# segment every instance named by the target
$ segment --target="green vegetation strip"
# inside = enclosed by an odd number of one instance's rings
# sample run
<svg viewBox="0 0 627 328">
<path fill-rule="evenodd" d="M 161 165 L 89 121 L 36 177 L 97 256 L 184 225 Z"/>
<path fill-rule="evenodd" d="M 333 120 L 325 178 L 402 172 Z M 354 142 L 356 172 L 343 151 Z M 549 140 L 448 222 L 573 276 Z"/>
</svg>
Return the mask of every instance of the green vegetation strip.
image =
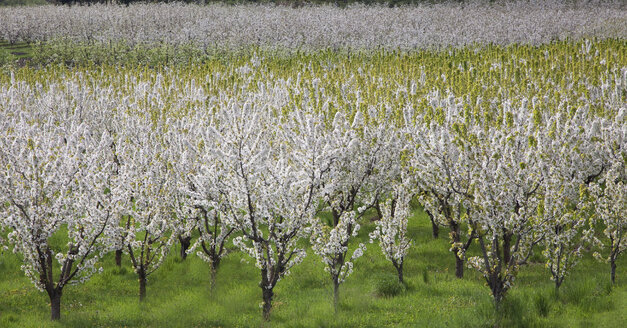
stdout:
<svg viewBox="0 0 627 328">
<path fill-rule="evenodd" d="M 389 282 L 395 280 L 394 269 L 383 256 L 377 244 L 370 244 L 365 255 L 356 261 L 354 274 L 343 285 L 339 314 L 334 315 L 332 302 L 332 286 L 319 259 L 311 252 L 276 289 L 276 305 L 269 327 L 495 327 L 620 327 L 627 324 L 624 307 L 627 296 L 627 286 L 624 281 L 610 289 L 608 273 L 590 256 L 586 256 L 569 277 L 558 300 L 552 293 L 553 287 L 539 251 L 531 260 L 531 264 L 522 271 L 516 286 L 508 296 L 500 314 L 495 313 L 489 292 L 480 276 L 470 269 L 462 281 L 454 277 L 455 266 L 445 233 L 438 239 L 432 239 L 429 218 L 418 208 L 408 226 L 409 236 L 416 241 L 406 260 L 406 290 L 397 291 Z M 148 282 L 148 298 L 143 305 L 137 299 L 137 277 L 132 271 L 129 258 L 124 255 L 122 268 L 116 268 L 112 253 L 103 260 L 104 273 L 95 276 L 85 284 L 68 287 L 62 305 L 63 316 L 60 322 L 50 323 L 46 294 L 37 291 L 19 269 L 23 260 L 7 251 L 0 258 L 0 322 L 1 327 L 256 327 L 263 325 L 259 307 L 260 297 L 258 270 L 250 263 L 251 259 L 238 252 L 231 253 L 221 265 L 215 289 L 210 291 L 210 274 L 208 265 L 193 255 L 184 261 L 178 259 L 178 249 L 173 249 L 165 263 Z M 374 229 L 374 223 L 365 223 L 355 243 L 368 241 L 368 233 Z M 626 277 L 627 258 L 623 257 L 618 264 L 620 277 Z M 61 244 L 64 238 L 58 237 L 55 242 Z"/>
</svg>

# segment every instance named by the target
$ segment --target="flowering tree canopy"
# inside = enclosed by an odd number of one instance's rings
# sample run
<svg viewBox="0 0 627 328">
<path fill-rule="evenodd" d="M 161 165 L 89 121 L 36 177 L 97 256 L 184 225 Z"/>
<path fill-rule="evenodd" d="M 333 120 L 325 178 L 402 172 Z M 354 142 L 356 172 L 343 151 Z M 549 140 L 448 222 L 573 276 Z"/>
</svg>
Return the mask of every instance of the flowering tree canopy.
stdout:
<svg viewBox="0 0 627 328">
<path fill-rule="evenodd" d="M 224 207 L 223 218 L 242 235 L 234 239 L 235 245 L 255 260 L 255 264 L 261 271 L 260 289 L 262 289 L 264 318 L 268 319 L 272 305 L 273 289 L 280 280 L 289 273 L 291 268 L 302 261 L 307 252 L 299 246 L 298 241 L 309 236 L 309 226 L 317 208 L 317 196 L 323 173 L 329 170 L 326 160 L 326 147 L 323 137 L 323 121 L 318 115 L 302 113 L 289 117 L 283 118 L 272 113 L 271 109 L 258 103 L 255 98 L 242 101 L 234 101 L 216 113 L 216 123 L 219 127 L 210 129 L 214 142 L 211 146 L 215 154 L 214 179 L 218 196 L 217 202 Z"/>
<path fill-rule="evenodd" d="M 147 277 L 157 270 L 167 255 L 176 237 L 173 233 L 174 202 L 175 185 L 173 179 L 171 154 L 168 145 L 169 134 L 167 121 L 148 113 L 125 112 L 116 117 L 124 127 L 116 137 L 116 155 L 119 162 L 119 168 L 112 191 L 120 200 L 120 208 L 118 214 L 123 220 L 119 228 L 122 229 L 123 245 L 116 245 L 114 249 L 124 248 L 129 255 L 133 267 L 139 279 L 139 296 L 141 301 L 145 298 Z"/>
<path fill-rule="evenodd" d="M 100 133 L 92 123 L 98 122 L 98 111 L 73 107 L 71 103 L 57 96 L 54 85 L 38 99 L 32 96 L 35 91 L 25 84 L 17 83 L 12 86 L 13 98 L 0 113 L 0 203 L 0 218 L 2 225 L 9 228 L 8 240 L 14 252 L 23 256 L 22 269 L 38 289 L 47 292 L 51 302 L 51 316 L 54 321 L 60 318 L 60 301 L 65 286 L 86 281 L 94 273 L 98 271 L 97 262 L 107 249 L 100 241 L 111 233 L 110 228 L 116 224 L 114 212 L 115 199 L 111 189 L 113 185 L 110 179 L 114 168 L 110 150 L 112 139 L 106 132 Z M 64 234 L 66 243 L 61 245 L 52 242 L 53 236 Z M 81 93 L 77 85 L 70 85 L 68 93 Z"/>
</svg>

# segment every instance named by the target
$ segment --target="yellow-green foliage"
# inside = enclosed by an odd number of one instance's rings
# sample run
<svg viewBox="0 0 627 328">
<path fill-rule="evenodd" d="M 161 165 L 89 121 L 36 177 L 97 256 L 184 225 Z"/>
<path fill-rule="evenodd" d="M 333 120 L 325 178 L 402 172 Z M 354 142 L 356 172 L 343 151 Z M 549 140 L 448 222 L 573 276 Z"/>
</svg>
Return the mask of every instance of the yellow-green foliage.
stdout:
<svg viewBox="0 0 627 328">
<path fill-rule="evenodd" d="M 627 42 L 623 40 L 584 41 L 577 42 L 558 42 L 535 47 L 528 45 L 492 46 L 434 51 L 403 52 L 382 50 L 374 52 L 353 53 L 330 51 L 290 54 L 252 50 L 231 54 L 202 57 L 202 62 L 193 56 L 176 64 L 157 58 L 153 60 L 122 62 L 113 61 L 109 64 L 97 65 L 88 61 L 72 67 L 64 65 L 48 65 L 40 69 L 25 67 L 10 72 L 6 68 L 0 76 L 0 83 L 6 85 L 13 73 L 14 78 L 44 85 L 69 80 L 83 81 L 119 91 L 121 96 L 125 96 L 135 81 L 142 81 L 153 85 L 159 73 L 163 78 L 161 89 L 164 110 L 169 107 L 168 101 L 180 101 L 174 91 L 200 85 L 208 98 L 240 94 L 244 91 L 256 91 L 262 84 L 267 88 L 283 84 L 288 87 L 290 102 L 280 109 L 285 112 L 304 105 L 326 111 L 330 115 L 339 110 L 353 112 L 375 106 L 379 111 L 412 108 L 418 112 L 431 110 L 429 117 L 437 119 L 437 110 L 424 99 L 431 92 L 448 93 L 464 102 L 468 115 L 481 116 L 489 121 L 504 121 L 500 113 L 505 106 L 520 108 L 523 103 L 528 109 L 539 113 L 544 111 L 572 113 L 582 106 L 589 106 L 599 115 L 607 115 L 608 108 L 625 102 L 627 95 Z M 140 101 L 138 105 L 151 107 L 149 103 Z M 195 103 L 189 102 L 188 108 L 193 109 Z M 404 118 L 398 114 L 399 124 Z"/>
</svg>

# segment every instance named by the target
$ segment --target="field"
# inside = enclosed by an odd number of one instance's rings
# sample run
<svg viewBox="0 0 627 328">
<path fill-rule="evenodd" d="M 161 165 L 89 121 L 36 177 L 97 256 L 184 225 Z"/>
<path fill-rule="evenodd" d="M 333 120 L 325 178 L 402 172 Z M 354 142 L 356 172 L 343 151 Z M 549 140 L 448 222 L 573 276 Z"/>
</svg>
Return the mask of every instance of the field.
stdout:
<svg viewBox="0 0 627 328">
<path fill-rule="evenodd" d="M 543 4 L 516 2 L 427 4 L 390 8 L 379 6 L 317 6 L 140 4 L 130 5 L 0 7 L 0 117 L 0 327 L 621 327 L 627 325 L 627 165 L 627 12 L 622 2 L 548 2 Z"/>
<path fill-rule="evenodd" d="M 432 239 L 429 219 L 423 214 L 416 214 L 410 221 L 409 232 L 417 245 L 410 250 L 407 261 L 407 290 L 387 297 L 380 292 L 395 292 L 395 271 L 391 264 L 386 261 L 376 245 L 369 245 L 367 254 L 356 262 L 355 274 L 349 278 L 343 287 L 339 313 L 334 315 L 332 303 L 332 286 L 321 265 L 313 253 L 277 288 L 277 304 L 270 327 L 287 327 L 491 327 L 495 325 L 506 327 L 621 327 L 627 320 L 625 312 L 627 290 L 623 282 L 610 289 L 608 274 L 592 257 L 586 257 L 569 278 L 558 301 L 553 296 L 553 285 L 539 255 L 522 271 L 517 286 L 508 297 L 504 312 L 496 316 L 490 296 L 480 276 L 469 270 L 467 276 L 461 280 L 454 277 L 454 256 L 449 252 L 444 230 L 440 239 Z M 122 269 L 116 268 L 112 255 L 103 260 L 104 272 L 95 276 L 86 284 L 68 288 L 63 309 L 66 314 L 58 324 L 49 322 L 47 297 L 34 289 L 29 281 L 19 272 L 20 258 L 11 255 L 3 257 L 0 272 L 4 278 L 1 285 L 0 318 L 3 327 L 162 327 L 246 327 L 263 325 L 259 305 L 258 273 L 255 267 L 241 261 L 251 261 L 237 252 L 228 256 L 218 275 L 216 288 L 211 292 L 209 266 L 193 255 L 181 262 L 176 248 L 150 282 L 147 300 L 143 305 L 137 301 L 137 280 L 125 257 Z M 625 258 L 619 264 L 619 276 L 625 275 Z M 372 230 L 373 224 L 366 224 L 364 232 Z M 359 240 L 366 242 L 367 238 L 360 236 Z"/>
</svg>

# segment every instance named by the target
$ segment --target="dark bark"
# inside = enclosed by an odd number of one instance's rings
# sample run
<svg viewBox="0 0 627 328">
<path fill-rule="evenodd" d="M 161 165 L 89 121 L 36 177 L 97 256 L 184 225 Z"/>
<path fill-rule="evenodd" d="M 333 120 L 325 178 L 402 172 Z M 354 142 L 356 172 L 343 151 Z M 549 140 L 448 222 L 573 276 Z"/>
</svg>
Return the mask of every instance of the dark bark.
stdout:
<svg viewBox="0 0 627 328">
<path fill-rule="evenodd" d="M 403 274 L 403 262 L 401 259 L 400 263 L 396 264 L 395 265 L 395 266 L 397 270 L 398 275 L 399 283 L 403 284 L 404 283 Z"/>
<path fill-rule="evenodd" d="M 74 260 L 68 259 L 62 264 L 59 276 L 59 281 L 55 284 L 53 281 L 53 260 L 52 252 L 47 246 L 45 250 L 37 249 L 39 256 L 39 261 L 41 268 L 39 273 L 40 283 L 45 286 L 45 289 L 50 299 L 51 315 L 51 320 L 55 321 L 60 319 L 61 314 L 60 311 L 61 298 L 64 286 L 72 279 L 79 269 L 76 266 L 73 270 Z M 71 245 L 68 254 L 70 256 L 75 256 L 78 252 L 78 247 Z M 79 265 L 83 263 L 86 257 L 82 257 L 79 262 Z"/>
<path fill-rule="evenodd" d="M 123 252 L 121 249 L 115 251 L 115 260 L 116 266 L 121 267 L 122 260 L 122 256 Z"/>
<path fill-rule="evenodd" d="M 339 281 L 339 277 L 335 276 L 337 277 L 333 277 L 334 291 L 334 310 L 336 314 L 338 312 L 339 298 L 339 289 L 340 285 Z"/>
<path fill-rule="evenodd" d="M 503 259 L 505 266 L 509 265 L 511 258 L 511 249 L 512 233 L 508 232 L 509 231 L 504 231 L 503 240 Z"/>
<path fill-rule="evenodd" d="M 500 255 L 494 260 L 498 263 L 492 263 L 488 254 L 488 250 L 483 236 L 476 236 L 480 246 L 484 262 L 485 269 L 484 278 L 491 291 L 496 310 L 499 311 L 501 303 L 507 290 L 501 277 L 501 259 Z M 492 242 L 492 249 L 499 255 L 498 242 L 495 238 Z M 474 230 L 477 230 L 475 225 Z"/>
<path fill-rule="evenodd" d="M 146 281 L 147 281 L 145 273 L 140 273 L 139 276 L 139 296 L 140 302 L 145 300 L 146 296 Z"/>
<path fill-rule="evenodd" d="M 435 239 L 439 238 L 439 227 L 437 223 L 433 221 L 432 222 L 432 237 Z"/>
<path fill-rule="evenodd" d="M 51 320 L 55 321 L 60 319 L 61 315 L 60 309 L 62 292 L 56 289 L 51 292 L 52 293 L 49 292 L 50 303 L 51 309 Z"/>
<path fill-rule="evenodd" d="M 218 237 L 224 232 L 218 229 L 221 226 L 219 214 L 215 214 L 210 218 L 206 209 L 202 207 L 197 207 L 201 210 L 204 226 L 204 233 L 199 225 L 198 230 L 200 236 L 200 244 L 204 253 L 206 254 L 210 261 L 210 289 L 213 290 L 215 285 L 217 272 L 222 255 L 225 251 L 224 245 L 229 236 L 234 230 L 234 228 L 228 229 L 222 239 L 218 243 Z M 212 242 L 207 245 L 203 239 L 203 234 L 211 232 L 210 237 L 212 238 Z M 210 225 L 210 219 L 212 220 Z"/>
<path fill-rule="evenodd" d="M 616 262 L 614 258 L 612 258 L 611 261 L 611 283 L 614 284 L 615 284 L 616 269 L 617 267 Z"/>
<path fill-rule="evenodd" d="M 332 274 L 331 277 L 334 287 L 334 293 L 333 298 L 334 310 L 337 314 L 339 302 L 339 289 L 340 285 L 339 274 L 340 270 L 337 268 L 342 268 L 345 262 L 345 254 L 338 254 L 338 256 L 333 259 L 333 264 L 331 267 L 331 272 L 336 272 L 336 274 Z"/>
<path fill-rule="evenodd" d="M 263 317 L 265 321 L 269 321 L 270 319 L 270 314 L 272 307 L 273 289 L 271 288 L 266 288 L 262 285 L 263 297 Z"/>
<path fill-rule="evenodd" d="M 180 242 L 181 245 L 180 254 L 181 259 L 184 260 L 187 258 L 187 251 L 191 245 L 191 237 L 185 237 L 179 236 L 178 238 Z"/>
<path fill-rule="evenodd" d="M 214 290 L 216 282 L 217 271 L 219 266 L 219 262 L 220 260 L 219 259 L 212 262 L 211 261 L 210 270 L 210 287 L 212 291 Z"/>
<path fill-rule="evenodd" d="M 503 281 L 499 278 L 499 272 L 493 272 L 488 280 L 488 284 L 490 287 L 495 305 L 496 309 L 499 310 L 503 299 L 505 295 L 506 290 L 504 287 Z"/>
<path fill-rule="evenodd" d="M 263 306 L 262 305 L 263 313 L 263 317 L 264 321 L 270 321 L 270 314 L 272 307 L 273 289 L 274 285 L 273 285 L 268 277 L 268 269 L 265 268 L 261 270 L 261 281 L 259 286 L 262 290 Z"/>
<path fill-rule="evenodd" d="M 340 285 L 339 276 L 339 271 L 338 268 L 342 268 L 344 264 L 345 260 L 345 254 L 339 254 L 333 258 L 333 263 L 331 266 L 331 272 L 338 272 L 337 274 L 332 274 L 331 277 L 333 284 L 333 300 L 334 310 L 336 314 L 338 312 L 339 298 L 339 289 Z M 333 226 L 335 227 L 339 224 L 339 220 L 341 216 L 341 213 L 332 208 L 333 220 Z M 349 225 L 347 232 L 350 234 L 352 230 L 352 226 Z M 347 244 L 346 242 L 341 246 L 346 246 Z"/>
<path fill-rule="evenodd" d="M 462 258 L 461 259 L 457 253 L 455 253 L 456 263 L 456 269 L 455 273 L 456 277 L 460 279 L 463 278 L 464 272 L 464 261 Z"/>
<path fill-rule="evenodd" d="M 383 214 L 379 203 L 380 202 L 376 201 L 374 207 L 377 213 L 378 218 L 377 219 L 377 220 L 381 220 L 383 218 Z"/>
<path fill-rule="evenodd" d="M 430 219 L 432 227 L 432 237 L 435 239 L 439 238 L 439 226 L 435 220 L 435 219 L 430 211 L 426 210 L 425 211 Z"/>
<path fill-rule="evenodd" d="M 459 256 L 459 251 L 460 251 L 459 247 L 453 247 L 452 250 L 455 256 L 456 262 L 456 268 L 455 273 L 456 277 L 460 279 L 463 278 L 464 270 L 464 259 Z M 460 226 L 456 221 L 450 220 L 449 224 L 451 231 L 451 237 L 454 244 L 458 244 L 461 243 L 461 235 Z"/>
</svg>

